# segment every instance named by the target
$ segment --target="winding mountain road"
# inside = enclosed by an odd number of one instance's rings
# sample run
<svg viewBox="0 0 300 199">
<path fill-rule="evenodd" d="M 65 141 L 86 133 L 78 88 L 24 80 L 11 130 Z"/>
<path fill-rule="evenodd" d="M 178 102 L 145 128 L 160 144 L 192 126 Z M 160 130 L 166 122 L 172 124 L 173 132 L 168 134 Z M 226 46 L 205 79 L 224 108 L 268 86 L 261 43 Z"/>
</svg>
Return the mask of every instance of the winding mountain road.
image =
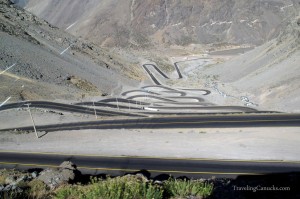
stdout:
<svg viewBox="0 0 300 199">
<path fill-rule="evenodd" d="M 43 125 L 36 125 L 37 131 L 51 132 L 72 130 L 95 129 L 167 129 L 190 128 L 216 128 L 265 127 L 300 127 L 300 114 L 270 113 L 272 112 L 259 111 L 253 108 L 241 106 L 219 106 L 205 100 L 205 96 L 212 94 L 210 90 L 193 88 L 171 88 L 161 84 L 150 70 L 150 67 L 155 70 L 165 79 L 170 78 L 156 66 L 152 64 L 144 64 L 143 67 L 155 84 L 124 92 L 119 97 L 103 99 L 97 102 L 82 102 L 74 104 L 67 104 L 42 101 L 29 101 L 17 103 L 6 104 L 0 107 L 0 112 L 15 109 L 28 107 L 24 104 L 30 103 L 30 107 L 51 110 L 55 110 L 94 115 L 96 110 L 98 115 L 112 117 L 111 119 L 83 122 Z M 81 170 L 120 175 L 145 169 L 151 173 L 156 175 L 161 174 L 170 174 L 176 176 L 205 177 L 217 176 L 222 177 L 245 175 L 257 175 L 280 172 L 300 172 L 300 162 L 267 161 L 220 160 L 198 159 L 189 159 L 185 158 L 179 159 L 163 158 L 141 157 L 114 157 L 94 155 L 75 155 L 42 153 L 22 152 L 10 152 L 0 151 L 0 165 L 4 168 L 10 168 L 55 167 L 65 160 L 69 160 L 78 165 Z M 33 131 L 33 126 L 26 126 L 17 128 L 0 129 L 0 133 L 10 131 Z M 175 62 L 175 68 L 178 74 L 179 80 L 183 77 L 176 63 Z M 127 118 L 119 119 L 113 119 L 116 116 L 122 116 Z"/>
</svg>

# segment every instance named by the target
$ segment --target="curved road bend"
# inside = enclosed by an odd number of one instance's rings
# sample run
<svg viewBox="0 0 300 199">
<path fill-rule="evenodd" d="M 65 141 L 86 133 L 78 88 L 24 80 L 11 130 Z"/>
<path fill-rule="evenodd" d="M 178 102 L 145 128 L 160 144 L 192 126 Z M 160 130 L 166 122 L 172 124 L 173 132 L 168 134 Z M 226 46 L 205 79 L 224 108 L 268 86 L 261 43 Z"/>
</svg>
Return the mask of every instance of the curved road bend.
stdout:
<svg viewBox="0 0 300 199">
<path fill-rule="evenodd" d="M 162 93 L 173 94 L 179 94 L 180 97 L 182 97 L 186 96 L 186 93 L 185 92 L 177 91 L 179 92 L 175 91 L 176 92 L 172 91 L 161 91 Z"/>
<path fill-rule="evenodd" d="M 178 117 L 179 116 L 171 117 L 156 117 L 146 118 L 130 119 L 108 120 L 85 122 L 68 123 L 60 124 L 36 126 L 37 131 L 44 131 L 48 132 L 70 130 L 97 129 L 162 129 L 166 128 L 170 129 L 179 128 L 227 128 L 250 127 L 300 127 L 300 114 L 258 114 L 251 114 L 247 115 L 210 115 Z M 27 127 L 23 127 L 17 128 L 19 130 L 28 131 L 32 131 L 32 125 Z M 11 129 L 4 129 L 0 130 L 1 131 L 8 131 L 15 130 L 16 128 Z"/>
<path fill-rule="evenodd" d="M 184 88 L 179 90 L 188 91 L 197 91 L 204 92 L 206 93 L 201 95 L 207 95 L 211 94 L 211 91 L 204 89 L 190 89 Z"/>
<path fill-rule="evenodd" d="M 166 102 L 176 102 L 176 101 L 162 97 L 155 96 L 149 95 L 147 95 L 147 98 L 150 98 Z M 126 99 L 132 99 L 141 98 L 145 98 L 145 95 L 136 95 L 134 96 L 129 97 Z"/>
<path fill-rule="evenodd" d="M 168 91 L 162 91 L 163 92 L 171 92 L 180 94 L 180 96 L 185 96 L 186 94 L 185 92 L 170 88 L 166 86 L 156 85 L 152 85 L 150 86 L 146 86 L 142 87 L 142 89 L 153 88 L 161 88 L 166 90 Z"/>
<path fill-rule="evenodd" d="M 155 65 L 153 64 L 144 64 L 143 66 L 144 70 L 148 73 L 150 77 L 156 85 L 161 85 L 161 84 L 152 73 L 149 69 L 148 66 L 153 67 L 160 75 L 166 79 L 168 79 L 170 78 Z M 183 77 L 176 63 L 174 65 L 179 77 L 179 79 L 182 79 Z"/>
<path fill-rule="evenodd" d="M 155 77 L 148 68 L 144 65 L 143 66 L 143 67 L 148 74 L 152 80 L 156 85 L 161 85 L 161 84 Z"/>
<path fill-rule="evenodd" d="M 143 90 L 132 90 L 124 92 L 120 95 L 125 96 L 131 93 L 135 93 L 139 92 L 140 93 L 144 93 L 156 95 L 160 95 L 160 94 L 155 92 Z"/>
<path fill-rule="evenodd" d="M 151 66 L 152 67 L 162 76 L 166 79 L 168 79 L 170 78 L 155 65 L 153 64 L 144 64 L 143 67 L 144 69 L 148 68 L 147 69 L 149 68 L 146 66 Z"/>
<path fill-rule="evenodd" d="M 152 67 L 162 76 L 166 79 L 169 79 L 169 77 L 159 69 L 156 65 L 152 64 L 144 64 L 143 67 L 148 73 L 149 74 L 150 74 L 147 69 L 148 69 L 147 66 L 151 66 Z M 174 63 L 174 65 L 175 69 L 178 74 L 178 79 L 182 79 L 183 77 L 178 66 L 177 65 L 178 62 Z"/>
<path fill-rule="evenodd" d="M 187 96 L 183 97 L 179 96 L 181 97 L 177 97 L 176 97 L 171 96 L 166 98 L 169 98 L 174 99 L 185 100 L 183 99 L 193 100 L 197 102 L 204 102 L 205 100 L 203 98 L 190 96 L 188 98 Z"/>
<path fill-rule="evenodd" d="M 150 105 L 150 103 L 144 102 L 133 100 L 121 98 L 110 98 L 102 100 L 101 100 L 98 102 L 111 103 L 126 103 L 135 104 L 146 105 Z"/>
<path fill-rule="evenodd" d="M 0 167 L 5 168 L 10 167 L 19 168 L 29 168 L 56 167 L 64 161 L 71 161 L 77 165 L 80 170 L 88 171 L 90 173 L 96 173 L 100 174 L 104 173 L 114 175 L 122 175 L 126 173 L 131 173 L 143 170 L 147 170 L 152 174 L 152 178 L 160 174 L 168 174 L 174 176 L 184 176 L 197 178 L 202 177 L 210 177 L 214 176 L 223 177 L 235 177 L 239 175 L 255 175 L 275 173 L 279 173 L 300 172 L 300 162 L 276 161 L 226 160 L 204 159 L 192 159 L 184 158 L 180 159 L 172 158 L 136 157 L 127 157 L 125 156 L 113 157 L 97 155 L 84 155 L 45 153 L 15 152 L 10 152 L 0 151 Z"/>
</svg>

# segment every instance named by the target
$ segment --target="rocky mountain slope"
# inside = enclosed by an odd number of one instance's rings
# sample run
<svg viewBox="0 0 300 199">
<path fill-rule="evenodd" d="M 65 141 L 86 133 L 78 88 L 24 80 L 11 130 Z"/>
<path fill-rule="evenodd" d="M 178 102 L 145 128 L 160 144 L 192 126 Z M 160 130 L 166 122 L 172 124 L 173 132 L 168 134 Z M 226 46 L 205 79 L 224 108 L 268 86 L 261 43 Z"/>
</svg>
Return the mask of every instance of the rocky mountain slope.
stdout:
<svg viewBox="0 0 300 199">
<path fill-rule="evenodd" d="M 22 5 L 26 4 L 25 8 L 29 11 L 57 26 L 66 29 L 72 34 L 83 37 L 99 44 L 107 46 L 120 46 L 124 47 L 131 46 L 146 47 L 154 44 L 179 45 L 185 45 L 193 43 L 221 43 L 259 45 L 275 37 L 281 27 L 282 29 L 282 21 L 296 14 L 295 7 L 300 2 L 296 0 L 209 0 L 145 0 L 141 1 L 133 0 L 90 0 L 86 1 L 78 0 L 17 0 Z"/>
<path fill-rule="evenodd" d="M 102 94 L 109 93 L 118 85 L 118 80 L 122 81 L 124 85 L 134 83 L 135 79 L 139 79 L 138 69 L 134 70 L 130 67 L 134 64 L 129 61 L 98 47 L 92 43 L 77 38 L 51 25 L 47 22 L 22 9 L 11 4 L 10 0 L 0 0 L 0 60 L 1 102 L 11 95 L 13 101 L 28 99 L 77 99 L 82 96 L 98 96 Z"/>
<path fill-rule="evenodd" d="M 214 74 L 217 79 L 218 88 L 229 95 L 240 96 L 242 95 L 247 96 L 256 104 L 258 104 L 260 109 L 267 110 L 274 110 L 292 112 L 299 112 L 300 110 L 299 104 L 300 104 L 300 48 L 300 15 L 289 20 L 285 29 L 281 30 L 278 37 L 266 43 L 243 55 L 222 64 L 219 64 L 212 67 L 205 68 L 198 74 L 204 78 L 202 74 Z M 300 13 L 300 4 L 297 8 Z"/>
</svg>

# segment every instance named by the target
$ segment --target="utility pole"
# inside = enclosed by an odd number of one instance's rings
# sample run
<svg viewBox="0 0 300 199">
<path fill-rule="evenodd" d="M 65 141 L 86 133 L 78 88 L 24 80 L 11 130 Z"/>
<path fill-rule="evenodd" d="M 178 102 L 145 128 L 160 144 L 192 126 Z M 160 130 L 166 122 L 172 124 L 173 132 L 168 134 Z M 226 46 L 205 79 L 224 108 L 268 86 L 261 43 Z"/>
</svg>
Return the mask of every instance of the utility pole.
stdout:
<svg viewBox="0 0 300 199">
<path fill-rule="evenodd" d="M 146 92 L 144 96 L 144 102 L 146 102 L 148 98 L 148 90 L 144 89 Z"/>
<path fill-rule="evenodd" d="M 116 98 L 117 106 L 118 110 L 120 110 L 117 97 Z"/>
<path fill-rule="evenodd" d="M 143 101 L 144 99 L 143 95 L 140 100 L 140 104 L 141 108 L 143 103 L 145 102 Z"/>
<path fill-rule="evenodd" d="M 93 106 L 95 114 L 95 118 L 98 119 L 96 110 L 94 100 L 93 102 Z"/>
<path fill-rule="evenodd" d="M 37 133 L 35 125 L 32 114 L 30 110 L 30 107 L 28 107 L 32 104 L 30 103 L 24 105 L 27 105 L 31 120 L 32 120 L 33 127 L 37 138 L 39 138 L 38 134 Z"/>
</svg>

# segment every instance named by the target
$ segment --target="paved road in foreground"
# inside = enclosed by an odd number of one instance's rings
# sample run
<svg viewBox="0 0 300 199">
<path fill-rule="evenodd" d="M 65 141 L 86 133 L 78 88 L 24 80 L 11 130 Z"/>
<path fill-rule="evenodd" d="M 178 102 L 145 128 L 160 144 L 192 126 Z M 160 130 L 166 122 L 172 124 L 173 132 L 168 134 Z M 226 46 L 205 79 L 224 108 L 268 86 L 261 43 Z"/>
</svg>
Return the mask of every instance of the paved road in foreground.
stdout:
<svg viewBox="0 0 300 199">
<path fill-rule="evenodd" d="M 129 157 L 121 156 L 115 157 L 92 155 L 57 154 L 53 153 L 41 153 L 19 152 L 10 152 L 0 151 L 0 167 L 5 168 L 30 168 L 53 167 L 57 167 L 62 161 L 71 161 L 77 165 L 80 170 L 91 173 L 105 173 L 113 175 L 121 175 L 127 173 L 133 173 L 145 169 L 151 173 L 153 178 L 154 177 L 160 174 L 166 174 L 174 176 L 203 177 L 209 177 L 213 176 L 222 177 L 233 177 L 241 175 L 255 175 L 275 173 L 279 173 L 300 172 L 300 162 L 276 161 L 261 161 L 225 160 L 203 159 L 191 159 L 185 158 L 179 159 L 173 158 L 136 157 Z"/>
</svg>

